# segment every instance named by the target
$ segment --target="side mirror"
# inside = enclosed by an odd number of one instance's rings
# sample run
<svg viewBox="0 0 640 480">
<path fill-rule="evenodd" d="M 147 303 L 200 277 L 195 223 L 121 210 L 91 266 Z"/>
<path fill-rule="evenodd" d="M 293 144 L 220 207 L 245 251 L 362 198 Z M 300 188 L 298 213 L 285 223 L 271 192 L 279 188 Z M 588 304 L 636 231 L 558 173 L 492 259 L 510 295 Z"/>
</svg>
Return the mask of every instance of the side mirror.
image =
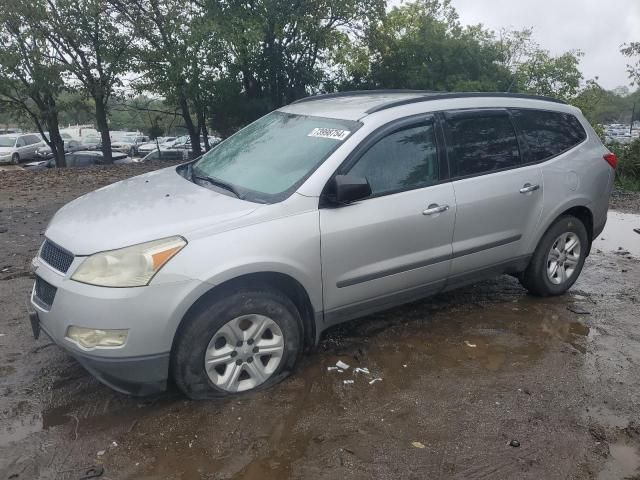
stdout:
<svg viewBox="0 0 640 480">
<path fill-rule="evenodd" d="M 331 203 L 341 205 L 345 205 L 369 197 L 372 193 L 371 188 L 366 178 L 349 175 L 336 175 L 328 186 L 326 193 L 326 199 Z"/>
</svg>

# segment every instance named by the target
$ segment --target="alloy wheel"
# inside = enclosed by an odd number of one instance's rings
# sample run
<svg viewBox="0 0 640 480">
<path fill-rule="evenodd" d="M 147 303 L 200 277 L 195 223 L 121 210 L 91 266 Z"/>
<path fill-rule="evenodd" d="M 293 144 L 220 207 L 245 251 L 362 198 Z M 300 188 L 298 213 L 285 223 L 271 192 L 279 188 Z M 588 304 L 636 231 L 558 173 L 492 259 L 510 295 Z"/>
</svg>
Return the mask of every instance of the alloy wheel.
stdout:
<svg viewBox="0 0 640 480">
<path fill-rule="evenodd" d="M 547 258 L 547 276 L 552 283 L 558 285 L 564 283 L 573 275 L 577 268 L 580 260 L 581 250 L 581 244 L 578 235 L 572 232 L 567 232 L 560 235 L 554 242 Z"/>
<path fill-rule="evenodd" d="M 252 389 L 268 380 L 277 369 L 282 359 L 284 352 L 284 337 L 280 328 L 275 321 L 265 315 L 252 314 L 236 317 L 225 324 L 212 336 L 205 353 L 204 364 L 208 377 L 216 387 L 231 392 L 239 392 Z"/>
</svg>

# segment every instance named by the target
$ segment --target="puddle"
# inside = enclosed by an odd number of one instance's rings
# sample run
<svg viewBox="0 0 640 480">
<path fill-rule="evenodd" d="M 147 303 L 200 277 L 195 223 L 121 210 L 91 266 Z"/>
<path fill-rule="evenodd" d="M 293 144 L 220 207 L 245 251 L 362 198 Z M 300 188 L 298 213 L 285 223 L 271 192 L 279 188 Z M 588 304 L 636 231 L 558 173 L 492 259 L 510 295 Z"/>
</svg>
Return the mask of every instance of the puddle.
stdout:
<svg viewBox="0 0 640 480">
<path fill-rule="evenodd" d="M 598 480 L 616 480 L 627 479 L 632 480 L 640 477 L 640 454 L 636 448 L 622 443 L 609 445 L 610 456 L 603 469 L 598 476 Z"/>
<path fill-rule="evenodd" d="M 640 228 L 640 215 L 617 212 L 618 211 L 609 211 L 608 216 L 607 223 L 604 230 L 597 240 L 593 244 L 594 247 L 604 251 L 612 251 L 619 252 L 621 248 L 629 252 L 636 257 L 640 257 L 640 235 L 632 230 L 635 228 Z"/>
<path fill-rule="evenodd" d="M 197 478 L 207 472 L 218 472 L 216 478 L 267 479 L 320 477 L 323 470 L 322 462 L 340 465 L 369 465 L 382 455 L 380 444 L 393 442 L 394 455 L 405 455 L 410 441 L 445 438 L 452 433 L 449 422 L 433 423 L 433 419 L 416 421 L 418 413 L 443 408 L 433 395 L 470 395 L 476 408 L 483 409 L 480 417 L 514 410 L 507 402 L 527 402 L 540 391 L 535 382 L 518 383 L 504 400 L 500 389 L 493 386 L 501 378 L 522 378 L 547 360 L 545 356 L 561 352 L 582 355 L 592 330 L 566 309 L 566 298 L 542 300 L 525 296 L 469 308 L 454 294 L 443 300 L 438 298 L 376 315 L 332 331 L 323 342 L 319 351 L 305 357 L 292 377 L 281 385 L 240 399 L 212 404 L 187 404 L 178 415 L 160 414 L 161 420 L 153 424 L 145 422 L 139 425 L 139 437 L 130 439 L 131 449 L 140 440 L 161 439 L 154 450 L 169 442 L 171 446 L 153 465 L 147 464 L 130 478 L 162 476 L 163 472 L 179 472 L 176 478 Z M 339 359 L 351 367 L 342 373 L 326 370 Z M 353 373 L 356 367 L 368 367 L 372 375 Z M 374 377 L 382 377 L 382 382 L 368 383 Z M 344 379 L 354 380 L 354 384 L 343 384 Z M 490 386 L 477 385 L 485 379 Z M 471 407 L 463 400 L 465 412 Z"/>
<path fill-rule="evenodd" d="M 478 451 L 491 436 L 486 468 L 513 468 L 505 463 L 503 435 L 548 415 L 543 399 L 552 396 L 566 380 L 566 363 L 581 360 L 594 330 L 582 322 L 586 319 L 567 310 L 567 302 L 587 301 L 582 295 L 540 299 L 525 295 L 506 277 L 357 320 L 328 332 L 317 351 L 303 357 L 290 379 L 269 389 L 227 400 L 193 403 L 170 393 L 151 405 L 140 407 L 137 400 L 91 388 L 81 401 L 76 393 L 41 411 L 28 412 L 26 424 L 9 440 L 14 441 L 31 433 L 46 430 L 78 445 L 87 444 L 90 457 L 116 439 L 119 444 L 102 458 L 117 478 L 232 478 L 245 479 L 318 478 L 331 471 L 330 479 L 340 477 L 343 468 L 363 469 L 362 478 L 372 478 L 384 470 L 386 459 L 395 465 L 397 460 L 419 453 L 410 442 L 420 441 L 431 451 L 445 452 L 472 433 L 479 417 L 486 422 L 508 420 L 499 431 L 489 430 L 467 445 L 467 451 Z M 78 381 L 72 369 L 67 382 L 53 388 L 53 393 L 77 387 Z M 433 478 L 424 462 L 436 457 L 423 455 L 412 460 L 427 469 L 415 478 Z M 326 370 L 340 359 L 351 366 L 345 373 Z M 477 464 L 467 459 L 459 461 L 460 478 L 469 478 L 464 469 Z M 496 471 L 494 478 L 513 478 L 517 471 Z M 353 373 L 356 367 L 367 367 L 372 375 Z M 532 438 L 531 433 L 515 431 L 515 438 Z M 547 439 L 538 439 L 539 445 L 547 445 Z M 393 468 L 405 468 L 401 461 Z M 372 464 L 381 471 L 368 470 Z M 378 376 L 382 381 L 369 383 Z"/>
</svg>

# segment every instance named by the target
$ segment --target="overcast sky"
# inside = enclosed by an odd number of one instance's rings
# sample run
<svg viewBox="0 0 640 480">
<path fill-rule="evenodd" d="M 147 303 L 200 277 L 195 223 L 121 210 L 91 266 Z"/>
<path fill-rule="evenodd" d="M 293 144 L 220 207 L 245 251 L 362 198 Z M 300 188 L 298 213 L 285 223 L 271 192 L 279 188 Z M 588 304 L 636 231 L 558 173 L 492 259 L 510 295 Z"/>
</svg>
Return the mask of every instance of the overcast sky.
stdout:
<svg viewBox="0 0 640 480">
<path fill-rule="evenodd" d="M 555 54 L 574 49 L 578 49 L 584 52 L 581 69 L 585 79 L 599 77 L 599 84 L 608 89 L 630 84 L 625 68 L 629 60 L 620 54 L 619 49 L 621 44 L 632 41 L 640 41 L 640 0 L 451 0 L 463 24 L 474 24 L 481 23 L 493 30 L 498 30 L 503 27 L 514 29 L 533 27 L 535 39 L 541 46 Z"/>
</svg>

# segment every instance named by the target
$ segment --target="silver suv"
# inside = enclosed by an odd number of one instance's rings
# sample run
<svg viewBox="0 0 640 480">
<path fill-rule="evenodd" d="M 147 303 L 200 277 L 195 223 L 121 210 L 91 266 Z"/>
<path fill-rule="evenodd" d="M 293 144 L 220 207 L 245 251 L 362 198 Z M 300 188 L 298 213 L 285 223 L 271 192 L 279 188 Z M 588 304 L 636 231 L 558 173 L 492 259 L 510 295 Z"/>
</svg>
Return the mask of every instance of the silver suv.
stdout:
<svg viewBox="0 0 640 480">
<path fill-rule="evenodd" d="M 301 352 L 317 343 L 322 331 L 338 323 L 498 274 L 515 274 L 530 293 L 541 296 L 562 294 L 577 280 L 594 239 L 604 228 L 616 162 L 578 109 L 552 99 L 510 94 L 463 94 L 404 91 L 373 91 L 309 97 L 266 115 L 218 145 L 199 160 L 132 178 L 87 194 L 63 207 L 53 218 L 34 264 L 36 280 L 31 299 L 34 335 L 42 329 L 104 383 L 120 391 L 141 395 L 165 388 L 169 376 L 192 399 L 210 398 L 271 386 L 291 372 Z"/>
</svg>

